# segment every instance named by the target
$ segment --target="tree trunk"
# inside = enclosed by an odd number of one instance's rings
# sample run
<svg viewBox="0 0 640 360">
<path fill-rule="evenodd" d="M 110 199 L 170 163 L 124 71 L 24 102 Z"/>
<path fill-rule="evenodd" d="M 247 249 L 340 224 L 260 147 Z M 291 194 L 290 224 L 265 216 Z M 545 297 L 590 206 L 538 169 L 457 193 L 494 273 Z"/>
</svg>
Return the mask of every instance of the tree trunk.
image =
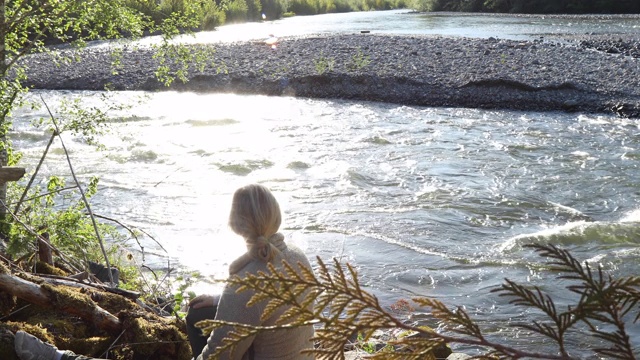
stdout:
<svg viewBox="0 0 640 360">
<path fill-rule="evenodd" d="M 0 80 L 6 79 L 8 70 L 7 68 L 6 55 L 6 39 L 8 27 L 6 21 L 6 5 L 5 0 L 0 0 Z M 0 167 L 3 167 L 7 165 L 6 136 L 3 129 L 6 122 L 6 113 L 4 112 L 0 114 L 0 143 Z M 0 183 L 0 221 L 4 223 L 6 216 L 6 204 L 7 188 L 6 183 Z M 5 231 L 1 229 L 0 237 L 6 238 Z"/>
<path fill-rule="evenodd" d="M 50 244 L 49 238 L 49 234 L 45 232 L 45 233 L 41 234 L 38 240 L 38 247 L 39 261 L 40 261 L 52 266 L 54 265 L 53 258 L 52 250 Z"/>
<path fill-rule="evenodd" d="M 6 75 L 7 66 L 6 61 L 6 54 L 5 43 L 7 27 L 6 21 L 5 4 L 5 0 L 0 0 L 0 75 L 3 79 Z"/>
</svg>

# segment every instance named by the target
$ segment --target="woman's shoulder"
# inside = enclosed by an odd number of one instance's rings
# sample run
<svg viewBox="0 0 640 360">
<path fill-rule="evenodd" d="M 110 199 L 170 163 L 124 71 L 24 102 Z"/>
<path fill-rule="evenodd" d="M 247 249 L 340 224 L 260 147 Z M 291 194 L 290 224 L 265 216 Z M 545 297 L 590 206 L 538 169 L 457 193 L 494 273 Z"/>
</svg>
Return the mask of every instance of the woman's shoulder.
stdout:
<svg viewBox="0 0 640 360">
<path fill-rule="evenodd" d="M 285 251 L 281 252 L 283 253 L 282 260 L 286 261 L 291 264 L 295 264 L 300 263 L 306 267 L 310 267 L 310 262 L 303 250 L 294 244 L 287 243 L 287 247 Z"/>
<path fill-rule="evenodd" d="M 276 254 L 271 263 L 278 268 L 282 266 L 283 260 L 291 265 L 296 265 L 299 263 L 309 268 L 311 267 L 309 260 L 302 249 L 295 245 L 288 242 L 285 247 Z M 231 275 L 238 275 L 242 276 L 248 273 L 255 273 L 259 271 L 268 271 L 268 263 L 251 257 L 248 253 L 245 253 L 232 262 L 229 267 Z"/>
<path fill-rule="evenodd" d="M 267 269 L 266 263 L 263 261 L 255 259 L 247 253 L 245 253 L 234 260 L 230 263 L 229 268 L 229 275 L 232 276 L 238 275 L 238 276 L 242 277 L 248 273 L 255 273 L 258 271 L 263 271 Z"/>
</svg>

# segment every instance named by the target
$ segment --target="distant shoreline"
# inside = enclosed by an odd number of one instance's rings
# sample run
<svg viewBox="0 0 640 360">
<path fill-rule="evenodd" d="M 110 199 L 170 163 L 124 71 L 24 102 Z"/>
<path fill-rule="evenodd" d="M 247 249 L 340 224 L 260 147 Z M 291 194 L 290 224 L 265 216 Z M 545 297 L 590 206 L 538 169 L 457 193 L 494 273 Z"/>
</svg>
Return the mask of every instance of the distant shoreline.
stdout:
<svg viewBox="0 0 640 360">
<path fill-rule="evenodd" d="M 445 11 L 425 12 L 410 10 L 406 13 L 408 13 L 442 15 L 469 16 L 479 16 L 502 17 L 532 17 L 544 18 L 585 19 L 640 19 L 640 14 L 539 14 L 517 13 L 501 13 L 479 12 L 457 12 Z"/>
<path fill-rule="evenodd" d="M 26 58 L 29 78 L 27 85 L 37 89 L 80 90 L 103 90 L 107 85 L 114 90 L 224 92 L 388 102 L 406 105 L 460 107 L 533 111 L 573 111 L 591 113 L 615 113 L 628 117 L 640 117 L 640 39 L 621 35 L 573 36 L 560 43 L 552 40 L 528 41 L 459 38 L 438 36 L 406 36 L 359 33 L 280 38 L 275 50 L 261 42 L 218 43 L 210 45 L 215 51 L 214 60 L 201 71 L 191 68 L 186 84 L 177 81 L 167 88 L 155 78 L 154 71 L 158 65 L 150 49 L 130 49 L 123 52 L 118 74 L 112 74 L 110 52 L 103 49 L 64 50 L 80 57 L 80 62 L 57 66 L 43 53 Z"/>
</svg>

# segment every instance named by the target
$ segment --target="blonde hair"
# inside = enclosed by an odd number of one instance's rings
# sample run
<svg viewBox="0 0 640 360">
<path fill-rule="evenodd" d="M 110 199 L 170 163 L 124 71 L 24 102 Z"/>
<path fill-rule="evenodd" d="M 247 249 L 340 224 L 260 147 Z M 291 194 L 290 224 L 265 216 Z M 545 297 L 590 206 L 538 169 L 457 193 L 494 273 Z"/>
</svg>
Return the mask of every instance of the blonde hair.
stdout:
<svg viewBox="0 0 640 360">
<path fill-rule="evenodd" d="M 272 260 L 279 251 L 272 243 L 271 238 L 283 238 L 283 236 L 278 232 L 282 218 L 279 204 L 269 189 L 264 186 L 257 184 L 252 184 L 240 188 L 235 192 L 233 197 L 229 220 L 229 226 L 235 233 L 243 237 L 247 243 L 248 253 L 252 258 L 268 262 Z"/>
</svg>

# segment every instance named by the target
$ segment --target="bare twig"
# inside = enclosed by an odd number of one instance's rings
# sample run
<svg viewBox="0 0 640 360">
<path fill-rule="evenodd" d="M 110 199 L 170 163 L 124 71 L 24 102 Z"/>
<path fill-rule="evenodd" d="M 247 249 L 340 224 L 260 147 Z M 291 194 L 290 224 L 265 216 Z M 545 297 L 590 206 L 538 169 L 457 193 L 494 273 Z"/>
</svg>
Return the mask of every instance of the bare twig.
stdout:
<svg viewBox="0 0 640 360">
<path fill-rule="evenodd" d="M 60 133 L 60 130 L 50 109 L 42 96 L 40 96 L 50 116 L 51 121 L 55 128 L 55 132 L 57 133 L 66 156 L 67 161 L 70 169 L 71 174 L 75 182 L 78 186 L 78 189 L 80 193 L 86 208 L 89 213 L 96 235 L 98 241 L 102 252 L 104 257 L 110 280 L 111 286 L 115 285 L 112 271 L 103 241 L 100 234 L 95 218 L 92 213 L 90 205 L 82 188 L 73 168 L 70 157 Z"/>
<path fill-rule="evenodd" d="M 39 195 L 24 199 L 21 199 L 22 202 L 25 202 L 38 199 L 49 195 L 61 193 L 65 191 L 76 189 L 79 186 L 75 185 L 72 185 L 74 186 L 70 186 L 56 190 L 44 193 L 39 194 Z M 7 206 L 13 205 L 15 203 L 8 203 Z"/>
<path fill-rule="evenodd" d="M 126 331 L 126 329 L 124 329 L 114 340 L 108 348 L 101 356 L 106 357 L 111 349 L 115 347 L 115 345 L 124 334 Z"/>
<path fill-rule="evenodd" d="M 39 170 L 43 163 L 54 140 L 57 135 L 58 135 L 57 131 L 52 132 L 52 133 L 48 143 L 30 179 L 28 183 L 25 187 L 20 199 L 15 206 L 14 213 L 17 214 L 19 213 L 20 207 L 25 199 L 29 190 L 34 182 Z"/>
<path fill-rule="evenodd" d="M 142 250 L 143 251 L 144 251 L 144 247 L 142 246 L 138 240 L 138 238 L 135 234 L 135 231 L 129 226 L 123 223 L 118 220 L 102 215 L 93 213 L 94 216 L 102 219 L 111 221 L 119 225 L 127 230 L 135 239 L 138 244 Z M 168 253 L 166 249 L 163 247 L 161 243 L 157 241 L 154 237 L 142 229 L 136 228 L 136 229 L 148 237 L 152 240 L 166 253 Z"/>
</svg>

